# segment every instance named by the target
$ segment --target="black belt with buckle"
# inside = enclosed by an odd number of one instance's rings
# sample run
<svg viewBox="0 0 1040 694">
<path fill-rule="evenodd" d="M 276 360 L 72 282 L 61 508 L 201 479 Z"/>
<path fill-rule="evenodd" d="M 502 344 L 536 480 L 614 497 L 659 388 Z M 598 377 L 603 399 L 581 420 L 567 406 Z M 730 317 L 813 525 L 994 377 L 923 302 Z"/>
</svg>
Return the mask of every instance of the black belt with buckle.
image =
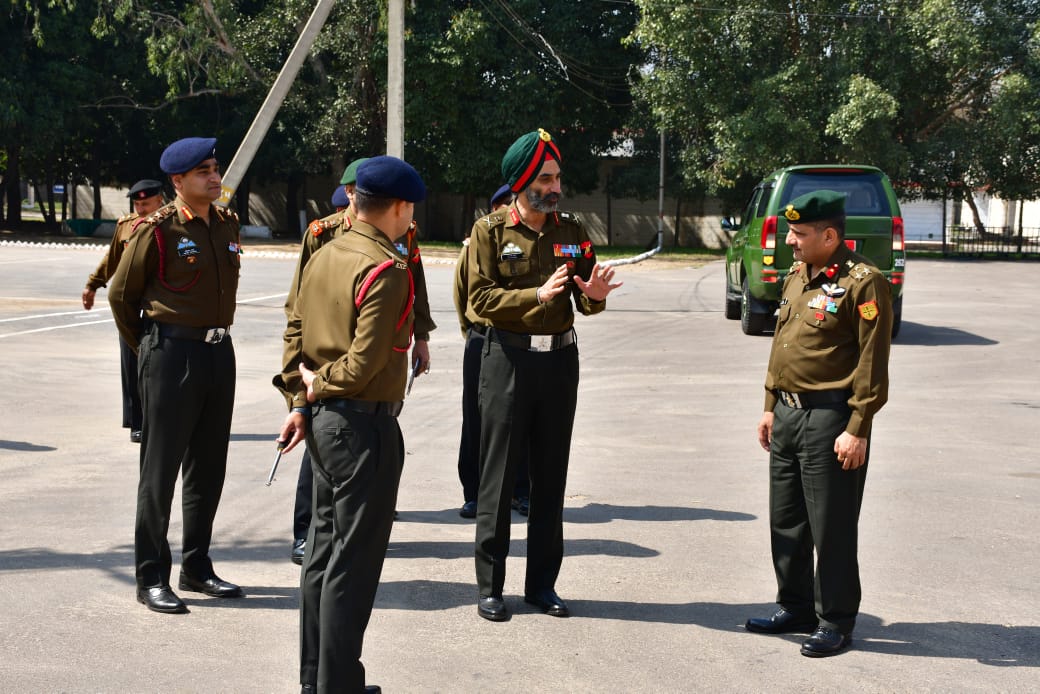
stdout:
<svg viewBox="0 0 1040 694">
<path fill-rule="evenodd" d="M 473 323 L 469 325 L 469 328 L 478 334 L 483 336 L 487 334 L 488 326 L 484 324 Z"/>
<path fill-rule="evenodd" d="M 229 336 L 229 328 L 224 327 L 216 328 L 200 328 L 157 322 L 156 324 L 160 337 L 170 337 L 180 339 L 187 339 L 200 341 L 212 344 L 220 343 L 224 339 Z"/>
<path fill-rule="evenodd" d="M 384 401 L 368 401 L 345 398 L 329 398 L 318 401 L 317 405 L 333 410 L 354 412 L 372 415 L 387 415 L 395 417 L 399 415 L 403 407 L 403 401 L 392 402 Z"/>
<path fill-rule="evenodd" d="M 505 346 L 536 352 L 546 352 L 553 351 L 573 345 L 576 341 L 576 336 L 573 328 L 559 334 L 551 335 L 534 335 L 515 333 L 497 328 L 493 328 L 488 333 L 489 339 Z"/>
<path fill-rule="evenodd" d="M 838 405 L 847 405 L 848 400 L 851 396 L 851 391 L 838 389 L 797 393 L 792 393 L 777 389 L 774 392 L 782 403 L 791 409 L 807 409 L 827 407 Z"/>
</svg>

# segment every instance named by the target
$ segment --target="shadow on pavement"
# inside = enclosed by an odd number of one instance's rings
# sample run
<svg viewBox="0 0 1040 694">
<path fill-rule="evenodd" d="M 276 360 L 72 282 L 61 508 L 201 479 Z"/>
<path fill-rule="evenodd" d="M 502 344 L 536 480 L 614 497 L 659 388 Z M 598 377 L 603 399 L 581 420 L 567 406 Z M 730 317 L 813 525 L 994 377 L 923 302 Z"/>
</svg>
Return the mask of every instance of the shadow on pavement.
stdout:
<svg viewBox="0 0 1040 694">
<path fill-rule="evenodd" d="M 710 520 L 727 521 L 749 521 L 757 519 L 755 515 L 747 513 L 706 508 L 671 506 L 622 506 L 607 504 L 592 503 L 581 507 L 565 507 L 563 511 L 563 519 L 565 523 L 607 523 L 613 520 L 624 520 L 665 522 Z M 459 518 L 457 507 L 438 511 L 400 511 L 398 522 L 468 524 L 473 525 L 475 520 Z M 525 522 L 524 518 L 514 513 L 513 518 L 514 522 Z"/>
<path fill-rule="evenodd" d="M 404 542 L 391 541 L 386 554 L 387 559 L 415 559 L 424 558 L 447 559 L 472 559 L 474 555 L 474 545 L 473 541 L 457 542 L 428 542 L 424 541 Z M 599 539 L 564 539 L 565 556 L 609 556 L 639 558 L 655 557 L 660 554 L 657 550 L 622 541 Z M 526 556 L 526 539 L 512 539 L 510 547 L 510 556 Z"/>
<path fill-rule="evenodd" d="M 894 345 L 939 346 L 978 346 L 999 344 L 997 341 L 958 329 L 942 326 L 932 326 L 903 320 L 899 335 L 894 341 Z"/>
<path fill-rule="evenodd" d="M 43 445 L 20 441 L 4 440 L 0 440 L 0 449 L 27 452 L 41 452 L 58 450 L 53 446 Z"/>
</svg>

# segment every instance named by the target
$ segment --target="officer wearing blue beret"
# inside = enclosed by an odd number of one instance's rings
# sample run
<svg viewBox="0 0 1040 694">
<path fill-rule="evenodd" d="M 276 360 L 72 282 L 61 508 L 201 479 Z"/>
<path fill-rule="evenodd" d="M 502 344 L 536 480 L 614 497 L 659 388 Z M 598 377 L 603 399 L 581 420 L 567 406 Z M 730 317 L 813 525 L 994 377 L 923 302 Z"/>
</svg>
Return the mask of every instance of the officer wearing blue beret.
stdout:
<svg viewBox="0 0 1040 694">
<path fill-rule="evenodd" d="M 109 248 L 97 268 L 89 277 L 81 297 L 85 310 L 91 310 L 94 304 L 96 291 L 107 284 L 114 274 L 138 220 L 158 210 L 163 204 L 162 182 L 144 178 L 132 186 L 127 196 L 131 199 L 134 211 L 119 218 Z M 141 443 L 143 418 L 137 379 L 137 356 L 125 340 L 120 338 L 120 349 L 123 428 L 130 428 L 130 441 Z"/>
<path fill-rule="evenodd" d="M 345 186 L 341 185 L 336 188 L 331 197 L 331 203 L 336 211 L 341 211 L 347 208 L 350 204 L 350 200 L 345 188 Z"/>
<path fill-rule="evenodd" d="M 428 343 L 431 331 L 436 328 L 430 312 L 424 269 L 417 239 L 417 226 L 414 221 L 408 233 L 394 245 L 407 256 L 414 283 L 415 293 L 414 310 L 415 314 L 413 358 L 412 363 L 419 360 L 419 374 L 428 369 L 430 361 Z M 286 317 L 290 316 L 307 263 L 312 256 L 328 242 L 350 231 L 357 217 L 355 208 L 349 203 L 332 214 L 311 222 L 302 239 L 297 267 L 285 303 Z M 297 564 L 302 564 L 306 549 L 306 539 L 312 518 L 312 473 L 309 453 L 305 450 L 301 460 L 293 516 L 293 539 L 290 551 L 290 560 Z M 359 169 L 369 158 L 360 158 L 350 162 L 343 173 L 335 195 L 353 196 L 356 187 Z M 283 367 L 291 371 L 296 364 L 288 364 Z M 304 402 L 296 402 L 294 406 L 303 406 Z M 282 388 L 276 377 L 276 387 Z"/>
<path fill-rule="evenodd" d="M 397 420 L 404 399 L 413 320 L 413 293 L 408 261 L 394 243 L 407 234 L 413 218 L 414 204 L 425 197 L 425 187 L 417 171 L 400 159 L 383 156 L 370 159 L 359 167 L 353 201 L 357 213 L 350 232 L 327 243 L 307 264 L 284 336 L 283 371 L 275 379 L 291 409 L 278 436 L 289 451 L 305 438 L 314 471 L 314 517 L 310 527 L 301 579 L 301 683 L 305 692 L 365 692 L 365 669 L 360 660 L 364 633 L 369 620 L 390 535 L 404 455 L 403 442 Z M 352 296 L 354 301 L 332 302 L 328 296 Z M 342 431 L 350 431 L 351 446 L 343 446 Z"/>
<path fill-rule="evenodd" d="M 239 222 L 235 214 L 212 205 L 221 194 L 221 175 L 215 152 L 216 139 L 192 137 L 176 141 L 164 150 L 159 163 L 177 193 L 174 201 L 139 221 L 110 284 L 109 301 L 122 338 L 138 353 L 140 364 L 139 383 L 144 414 L 135 535 L 137 599 L 153 611 L 180 614 L 189 609 L 170 587 L 172 557 L 167 537 L 172 500 L 179 471 L 182 477 L 183 543 L 178 589 L 220 598 L 242 597 L 241 588 L 216 576 L 209 554 L 213 523 L 224 481 L 235 386 L 235 357 L 229 332 L 234 316 L 240 266 Z"/>
</svg>

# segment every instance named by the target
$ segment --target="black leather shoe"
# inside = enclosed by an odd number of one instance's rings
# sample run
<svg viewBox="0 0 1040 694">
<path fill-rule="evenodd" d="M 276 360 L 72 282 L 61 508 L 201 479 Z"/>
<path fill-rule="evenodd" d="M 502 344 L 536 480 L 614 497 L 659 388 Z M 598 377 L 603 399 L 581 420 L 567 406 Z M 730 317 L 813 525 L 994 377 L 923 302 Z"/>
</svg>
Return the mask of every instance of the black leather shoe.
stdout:
<svg viewBox="0 0 1040 694">
<path fill-rule="evenodd" d="M 142 430 L 133 430 L 130 434 L 130 438 L 131 442 L 138 443 L 142 441 Z"/>
<path fill-rule="evenodd" d="M 306 539 L 294 539 L 291 550 L 290 558 L 293 563 L 298 565 L 302 565 L 305 554 L 306 546 Z"/>
<path fill-rule="evenodd" d="M 841 653 L 851 645 L 851 634 L 843 634 L 833 629 L 821 626 L 816 629 L 809 638 L 804 641 L 801 647 L 801 654 L 810 657 L 826 657 Z"/>
<path fill-rule="evenodd" d="M 506 621 L 509 617 L 509 613 L 501 597 L 487 597 L 481 596 L 478 600 L 478 614 L 485 619 L 492 621 Z"/>
<path fill-rule="evenodd" d="M 205 580 L 196 579 L 181 571 L 179 578 L 179 589 L 183 590 L 203 593 L 211 597 L 224 598 L 239 598 L 244 596 L 243 590 L 237 585 L 224 581 L 215 575 Z"/>
<path fill-rule="evenodd" d="M 310 684 L 305 684 L 301 686 L 301 694 L 317 694 L 317 689 L 316 685 Z M 376 685 L 367 685 L 364 691 L 368 694 L 381 694 L 381 688 Z"/>
<path fill-rule="evenodd" d="M 151 610 L 162 613 L 175 614 L 189 613 L 188 608 L 172 590 L 169 586 L 161 586 L 157 587 L 137 589 L 137 600 Z"/>
<path fill-rule="evenodd" d="M 515 510 L 521 515 L 525 517 L 529 515 L 530 502 L 528 497 L 518 497 L 512 499 L 511 506 Z"/>
<path fill-rule="evenodd" d="M 459 511 L 459 515 L 464 518 L 471 519 L 476 518 L 477 509 L 477 505 L 476 501 L 466 501 Z"/>
<path fill-rule="evenodd" d="M 525 595 L 524 601 L 537 607 L 550 616 L 559 617 L 567 617 L 570 615 L 569 610 L 565 602 L 551 589 L 544 589 L 532 594 Z"/>
<path fill-rule="evenodd" d="M 770 618 L 749 618 L 744 626 L 749 632 L 768 634 L 799 633 L 812 633 L 818 624 L 817 618 L 810 614 L 798 614 L 790 612 L 781 606 Z"/>
</svg>

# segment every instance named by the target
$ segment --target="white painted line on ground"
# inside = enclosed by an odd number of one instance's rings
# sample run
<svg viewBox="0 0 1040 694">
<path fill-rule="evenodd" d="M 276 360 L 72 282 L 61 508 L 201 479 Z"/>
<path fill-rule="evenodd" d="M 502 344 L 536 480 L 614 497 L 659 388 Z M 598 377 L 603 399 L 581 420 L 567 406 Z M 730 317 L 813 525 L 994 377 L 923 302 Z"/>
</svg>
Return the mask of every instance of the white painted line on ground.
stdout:
<svg viewBox="0 0 1040 694">
<path fill-rule="evenodd" d="M 4 334 L 0 334 L 0 339 L 16 336 L 43 332 L 68 328 L 75 327 L 79 327 L 89 325 L 114 322 L 114 319 L 111 318 L 102 320 L 90 322 L 91 323 L 78 323 L 55 326 Z"/>
</svg>

